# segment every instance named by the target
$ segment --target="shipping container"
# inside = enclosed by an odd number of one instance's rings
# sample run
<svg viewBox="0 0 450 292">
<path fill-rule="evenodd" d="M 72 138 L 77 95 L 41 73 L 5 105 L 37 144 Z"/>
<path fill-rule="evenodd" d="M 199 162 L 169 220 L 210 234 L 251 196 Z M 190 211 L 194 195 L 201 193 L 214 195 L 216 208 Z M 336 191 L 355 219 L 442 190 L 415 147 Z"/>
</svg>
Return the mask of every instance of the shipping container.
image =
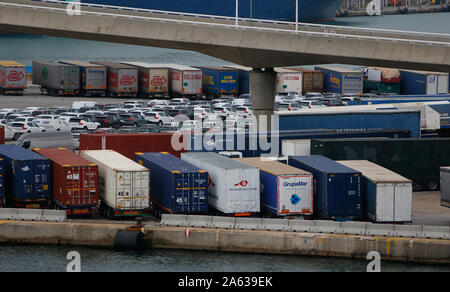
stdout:
<svg viewBox="0 0 450 292">
<path fill-rule="evenodd" d="M 279 113 L 279 127 L 280 131 L 308 130 L 309 129 L 330 129 L 347 131 L 362 130 L 366 131 L 377 130 L 406 130 L 411 132 L 412 137 L 416 138 L 420 137 L 421 123 L 421 115 L 420 111 L 397 110 L 366 110 L 342 111 L 323 109 L 311 109 L 307 110 L 301 110 L 293 112 L 285 112 Z"/>
<path fill-rule="evenodd" d="M 291 156 L 287 159 L 289 165 L 312 173 L 314 178 L 314 218 L 342 221 L 340 220 L 357 220 L 362 218 L 361 173 L 353 169 L 346 167 L 323 156 L 317 155 L 313 156 Z"/>
<path fill-rule="evenodd" d="M 366 98 L 362 97 L 359 101 L 350 102 L 349 105 L 362 104 L 362 105 L 371 104 L 388 104 L 399 103 L 422 102 L 429 102 L 446 101 L 450 101 L 450 94 L 441 94 L 437 95 L 391 95 L 387 96 L 370 98 Z"/>
<path fill-rule="evenodd" d="M 148 169 L 112 150 L 85 150 L 80 152 L 81 157 L 97 165 L 99 178 L 98 189 L 98 194 L 100 201 L 99 213 L 104 216 L 110 219 L 118 217 L 130 217 L 141 216 L 148 210 L 149 206 L 150 193 L 149 186 L 150 173 Z"/>
<path fill-rule="evenodd" d="M 169 89 L 172 98 L 175 97 L 189 97 L 193 98 L 201 96 L 203 92 L 202 89 L 203 78 L 203 74 L 202 70 L 187 66 L 180 65 L 174 64 L 154 64 L 152 65 L 158 68 L 169 68 L 169 76 L 170 84 Z"/>
<path fill-rule="evenodd" d="M 435 72 L 418 71 L 408 70 L 400 70 L 401 78 L 400 90 L 402 95 L 422 95 L 447 94 L 449 91 L 449 73 Z"/>
<path fill-rule="evenodd" d="M 239 87 L 238 80 L 238 70 L 234 69 L 229 69 L 221 67 L 207 66 L 203 67 L 195 67 L 202 70 L 203 74 L 203 92 L 208 96 L 206 97 L 215 98 L 223 96 L 237 96 Z"/>
<path fill-rule="evenodd" d="M 366 160 L 351 160 L 347 161 L 335 161 L 343 165 L 361 172 L 363 177 L 362 182 L 363 212 L 366 218 L 373 222 L 380 223 L 410 223 L 412 220 L 412 181 L 398 174 L 376 164 Z"/>
<path fill-rule="evenodd" d="M 5 128 L 4 126 L 0 126 L 0 144 L 5 144 Z"/>
<path fill-rule="evenodd" d="M 54 96 L 73 95 L 79 94 L 80 88 L 80 71 L 79 67 L 71 65 L 52 62 L 33 62 L 32 70 L 33 68 L 32 80 L 33 84 L 40 85 L 42 94 L 46 94 Z"/>
<path fill-rule="evenodd" d="M 97 213 L 98 207 L 98 169 L 97 165 L 93 164 L 70 151 L 64 148 L 48 148 L 42 149 L 34 147 L 33 151 L 51 160 L 52 170 L 52 190 L 54 207 L 57 209 L 66 210 L 67 215 L 92 215 Z"/>
<path fill-rule="evenodd" d="M 208 184 L 208 173 L 166 152 L 160 153 L 156 152 L 152 153 L 141 153 L 137 152 L 134 160 L 150 170 L 151 209 L 159 218 L 161 213 L 178 214 L 206 214 L 208 211 L 208 202 L 207 198 Z"/>
<path fill-rule="evenodd" d="M 238 158 L 233 160 L 259 169 L 260 173 L 261 211 L 272 216 L 311 216 L 313 213 L 313 177 L 311 173 L 276 161 L 269 161 L 258 158 Z"/>
<path fill-rule="evenodd" d="M 303 73 L 285 68 L 275 68 L 275 72 L 277 73 L 276 86 L 276 93 L 282 93 L 295 92 L 301 94 L 303 91 Z"/>
<path fill-rule="evenodd" d="M 450 208 L 450 167 L 441 167 L 440 171 L 441 181 L 441 204 L 442 206 Z"/>
<path fill-rule="evenodd" d="M 218 154 L 206 152 L 199 152 L 197 153 L 182 153 L 181 158 L 187 162 L 203 170 L 207 171 L 209 175 L 208 190 L 208 202 L 210 207 L 222 214 L 229 216 L 251 216 L 260 212 L 260 182 L 259 169 L 248 166 Z"/>
<path fill-rule="evenodd" d="M 406 139 L 364 138 L 366 139 L 324 139 L 311 141 L 311 154 L 316 155 L 323 155 L 334 160 L 368 160 L 392 171 L 413 181 L 413 191 L 429 190 L 434 191 L 439 189 L 439 185 L 440 177 L 439 170 L 442 165 L 450 165 L 450 139 L 446 138 Z"/>
<path fill-rule="evenodd" d="M 187 151 L 187 145 L 185 146 L 183 141 L 180 142 L 183 149 L 174 149 L 172 145 L 172 138 L 174 134 L 170 133 L 135 133 L 131 134 L 80 134 L 80 150 L 112 150 L 116 151 L 130 159 L 134 160 L 134 156 L 136 152 L 168 152 L 178 157 L 179 157 L 182 152 Z"/>
<path fill-rule="evenodd" d="M 125 64 L 133 66 L 138 68 L 139 82 L 139 96 L 142 98 L 160 97 L 169 98 L 169 69 L 155 65 L 147 63 L 141 62 L 122 62 Z"/>
<path fill-rule="evenodd" d="M 0 156 L 4 161 L 4 177 L 6 200 L 6 205 L 10 207 L 19 208 L 46 208 L 50 206 L 51 202 L 51 186 L 52 180 L 50 160 L 38 154 L 26 149 L 20 147 L 16 145 L 9 144 L 7 145 L 0 145 Z"/>
<path fill-rule="evenodd" d="M 341 138 L 354 138 L 375 137 L 398 138 L 411 138 L 411 132 L 406 130 L 350 130 L 346 131 L 338 130 L 317 129 L 313 130 L 302 130 L 282 131 L 270 133 L 235 133 L 231 135 L 225 133 L 212 135 L 202 134 L 186 134 L 184 141 L 190 141 L 186 147 L 189 152 L 214 152 L 219 153 L 225 151 L 237 151 L 241 153 L 242 157 L 260 157 L 262 154 L 266 156 L 271 153 L 271 156 L 277 156 L 283 148 L 282 142 L 285 140 L 310 139 Z"/>
<path fill-rule="evenodd" d="M 58 63 L 67 64 L 79 67 L 80 73 L 80 94 L 86 96 L 106 96 L 107 84 L 107 71 L 106 67 L 87 62 L 79 61 L 67 61 L 65 60 Z"/>
<path fill-rule="evenodd" d="M 222 67 L 228 69 L 233 69 L 238 71 L 238 94 L 239 96 L 245 94 L 250 94 L 250 71 L 252 71 L 252 68 L 238 65 L 228 65 Z"/>
<path fill-rule="evenodd" d="M 329 92 L 333 92 L 343 94 L 363 94 L 363 73 L 355 70 L 330 66 L 317 66 L 314 70 L 318 70 L 323 71 L 324 91 Z"/>
<path fill-rule="evenodd" d="M 106 67 L 107 71 L 107 92 L 109 96 L 116 97 L 136 97 L 138 92 L 138 81 L 139 83 L 138 69 L 132 66 L 115 62 L 101 61 L 96 61 L 91 63 Z"/>
<path fill-rule="evenodd" d="M 0 159 L 0 207 L 4 207 L 5 199 L 5 180 L 4 165 L 4 161 L 1 157 Z"/>
<path fill-rule="evenodd" d="M 16 94 L 23 95 L 24 91 L 27 85 L 27 71 L 26 66 L 13 61 L 0 61 L 0 94 Z"/>
<path fill-rule="evenodd" d="M 323 92 L 323 72 L 322 72 L 318 70 L 313 70 L 305 68 L 299 67 L 287 67 L 286 69 L 292 70 L 294 71 L 301 72 L 302 74 L 303 79 L 302 88 L 302 93 L 300 94 L 305 94 L 309 92 Z"/>
<path fill-rule="evenodd" d="M 383 94 L 400 94 L 400 73 L 398 69 L 377 67 L 368 67 L 363 70 L 364 74 L 364 93 Z"/>
</svg>

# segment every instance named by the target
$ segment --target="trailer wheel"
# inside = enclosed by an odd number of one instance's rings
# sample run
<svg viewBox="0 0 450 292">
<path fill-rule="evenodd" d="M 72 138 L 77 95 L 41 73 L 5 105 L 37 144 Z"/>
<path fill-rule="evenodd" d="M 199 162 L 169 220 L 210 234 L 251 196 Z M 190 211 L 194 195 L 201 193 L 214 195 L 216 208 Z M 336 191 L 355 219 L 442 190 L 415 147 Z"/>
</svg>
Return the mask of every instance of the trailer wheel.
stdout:
<svg viewBox="0 0 450 292">
<path fill-rule="evenodd" d="M 428 184 L 428 189 L 431 191 L 435 191 L 439 189 L 439 183 L 436 181 L 429 181 Z"/>
<path fill-rule="evenodd" d="M 415 192 L 419 192 L 423 190 L 423 184 L 420 182 L 415 182 L 417 181 L 413 182 L 413 191 Z"/>
<path fill-rule="evenodd" d="M 115 218 L 114 215 L 114 211 L 111 207 L 107 206 L 106 215 L 107 219 L 112 220 Z"/>
</svg>

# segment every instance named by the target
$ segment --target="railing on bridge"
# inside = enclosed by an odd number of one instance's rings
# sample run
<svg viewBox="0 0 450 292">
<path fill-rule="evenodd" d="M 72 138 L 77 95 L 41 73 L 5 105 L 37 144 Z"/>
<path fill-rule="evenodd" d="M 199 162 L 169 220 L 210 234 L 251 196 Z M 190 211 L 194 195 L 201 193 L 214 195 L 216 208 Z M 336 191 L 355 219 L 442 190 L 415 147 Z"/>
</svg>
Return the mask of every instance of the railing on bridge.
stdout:
<svg viewBox="0 0 450 292">
<path fill-rule="evenodd" d="M 199 26 L 203 25 L 212 27 L 258 31 L 262 31 L 298 35 L 334 37 L 344 39 L 372 40 L 379 41 L 385 41 L 398 43 L 421 44 L 429 45 L 450 46 L 450 34 L 427 33 L 392 30 L 374 29 L 327 25 L 304 23 L 299 23 L 300 27 L 311 28 L 320 28 L 324 30 L 323 32 L 318 31 L 296 30 L 294 22 L 263 20 L 242 18 L 238 18 L 240 25 L 217 23 L 213 20 L 227 20 L 234 23 L 235 17 L 218 16 L 210 15 L 174 12 L 115 6 L 84 3 L 79 3 L 80 7 L 85 7 L 99 9 L 104 9 L 110 12 L 102 12 L 85 10 L 81 9 L 78 13 L 86 15 L 109 16 L 117 18 L 120 17 L 130 19 L 164 22 L 169 22 L 179 24 L 186 24 Z M 445 41 L 431 41 L 416 39 L 371 36 L 365 35 L 345 34 L 345 30 L 364 32 L 372 32 L 394 34 L 411 37 L 416 36 L 429 36 L 449 39 L 449 42 Z M 0 6 L 19 7 L 62 12 L 67 13 L 67 8 L 52 7 L 4 2 L 0 2 Z M 117 11 L 125 11 L 130 12 L 155 14 L 171 16 L 190 17 L 194 18 L 194 20 L 177 19 L 125 14 L 112 13 L 112 10 Z M 51 0 L 28 0 L 31 2 L 36 2 L 44 4 L 51 4 L 62 5 L 66 7 L 74 2 Z M 248 23 L 255 23 L 281 25 L 288 26 L 283 28 L 276 28 L 245 25 Z M 212 20 L 212 22 L 194 21 L 199 18 Z M 338 33 L 330 30 L 336 30 L 343 31 Z"/>
</svg>

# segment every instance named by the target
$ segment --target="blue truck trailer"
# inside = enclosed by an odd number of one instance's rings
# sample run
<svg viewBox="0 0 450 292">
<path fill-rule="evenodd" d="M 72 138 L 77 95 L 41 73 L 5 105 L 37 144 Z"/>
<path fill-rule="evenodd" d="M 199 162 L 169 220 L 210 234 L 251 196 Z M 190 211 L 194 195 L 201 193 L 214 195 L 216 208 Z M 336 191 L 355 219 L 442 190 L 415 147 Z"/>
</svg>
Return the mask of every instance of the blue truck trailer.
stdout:
<svg viewBox="0 0 450 292">
<path fill-rule="evenodd" d="M 236 96 L 239 90 L 238 77 L 238 70 L 229 68 L 209 66 L 207 67 L 196 67 L 203 71 L 203 91 L 208 97 L 215 98 L 229 95 Z"/>
<path fill-rule="evenodd" d="M 240 96 L 244 94 L 250 94 L 250 72 L 252 68 L 236 65 L 231 65 L 229 66 L 223 66 L 223 68 L 228 69 L 237 70 L 238 78 L 238 95 Z"/>
<path fill-rule="evenodd" d="M 348 105 L 360 105 L 383 104 L 401 103 L 424 102 L 446 101 L 450 101 L 450 94 L 440 94 L 436 95 L 394 95 L 384 96 L 369 98 L 365 98 L 363 97 L 357 100 L 348 103 Z"/>
<path fill-rule="evenodd" d="M 411 136 L 415 138 L 420 137 L 420 129 L 421 116 L 420 111 L 400 110 L 360 110 L 362 111 L 342 112 L 321 111 L 287 112 L 279 113 L 279 127 L 280 131 L 315 129 L 332 129 L 349 131 L 354 130 L 362 130 L 366 131 L 375 130 L 406 130 L 411 132 Z"/>
<path fill-rule="evenodd" d="M 150 170 L 150 185 L 151 195 L 150 200 L 152 204 L 150 207 L 152 212 L 160 218 L 161 213 L 178 214 L 206 214 L 208 210 L 207 190 L 208 188 L 208 173 L 168 153 L 152 152 L 154 153 L 135 153 L 135 161 L 142 165 Z"/>
<path fill-rule="evenodd" d="M 193 134 L 186 140 L 191 142 L 187 146 L 189 152 L 201 152 L 210 151 L 214 152 L 229 151 L 238 151 L 242 153 L 242 157 L 259 157 L 264 154 L 268 154 L 273 151 L 277 152 L 281 152 L 283 140 L 314 139 L 361 138 L 372 138 L 376 137 L 389 138 L 411 138 L 411 131 L 407 130 L 340 130 L 317 129 L 313 130 L 294 130 L 269 133 L 235 133 L 228 137 L 225 132 L 223 135 L 215 135 L 208 137 L 202 134 Z M 260 137 L 269 144 L 270 148 L 260 143 Z"/>
<path fill-rule="evenodd" d="M 358 71 L 350 69 L 337 67 L 333 66 L 316 66 L 315 69 L 316 70 L 323 72 L 323 79 L 324 77 L 323 87 L 324 91 L 332 93 L 349 94 L 363 94 L 363 72 Z"/>
<path fill-rule="evenodd" d="M 4 161 L 4 180 L 6 187 L 6 205 L 10 207 L 21 208 L 45 208 L 50 206 L 52 194 L 51 191 L 51 164 L 50 160 L 38 154 L 31 151 L 15 145 L 7 144 L 9 145 L 0 145 L 0 156 Z"/>
<path fill-rule="evenodd" d="M 400 70 L 401 79 L 400 82 L 400 90 L 401 94 L 406 95 L 424 95 L 447 94 L 449 91 L 449 73 L 435 72 L 418 71 L 408 70 Z"/>
<path fill-rule="evenodd" d="M 5 191 L 4 174 L 4 160 L 0 158 L 0 207 L 2 207 L 4 206 L 5 198 Z"/>
<path fill-rule="evenodd" d="M 314 178 L 314 218 L 340 221 L 353 220 L 357 220 L 363 218 L 363 206 L 361 190 L 361 183 L 362 173 L 338 163 L 320 155 L 312 156 L 290 156 L 288 160 L 289 165 L 312 173 Z"/>
</svg>

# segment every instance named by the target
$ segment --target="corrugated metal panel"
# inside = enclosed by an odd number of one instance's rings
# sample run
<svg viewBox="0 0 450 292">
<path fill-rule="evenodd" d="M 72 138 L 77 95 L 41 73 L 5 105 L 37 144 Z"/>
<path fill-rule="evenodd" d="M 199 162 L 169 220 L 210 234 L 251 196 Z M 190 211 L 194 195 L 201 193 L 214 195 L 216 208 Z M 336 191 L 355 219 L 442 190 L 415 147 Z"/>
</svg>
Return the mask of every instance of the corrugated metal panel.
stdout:
<svg viewBox="0 0 450 292">
<path fill-rule="evenodd" d="M 151 173 L 150 182 L 150 188 L 152 191 L 151 201 L 164 212 L 184 214 L 191 213 L 207 213 L 208 209 L 207 191 L 208 185 L 208 173 L 168 153 L 136 153 L 135 161 L 149 169 Z"/>
<path fill-rule="evenodd" d="M 450 166 L 448 167 L 442 167 L 440 171 L 441 179 L 441 205 L 450 208 Z"/>
</svg>

